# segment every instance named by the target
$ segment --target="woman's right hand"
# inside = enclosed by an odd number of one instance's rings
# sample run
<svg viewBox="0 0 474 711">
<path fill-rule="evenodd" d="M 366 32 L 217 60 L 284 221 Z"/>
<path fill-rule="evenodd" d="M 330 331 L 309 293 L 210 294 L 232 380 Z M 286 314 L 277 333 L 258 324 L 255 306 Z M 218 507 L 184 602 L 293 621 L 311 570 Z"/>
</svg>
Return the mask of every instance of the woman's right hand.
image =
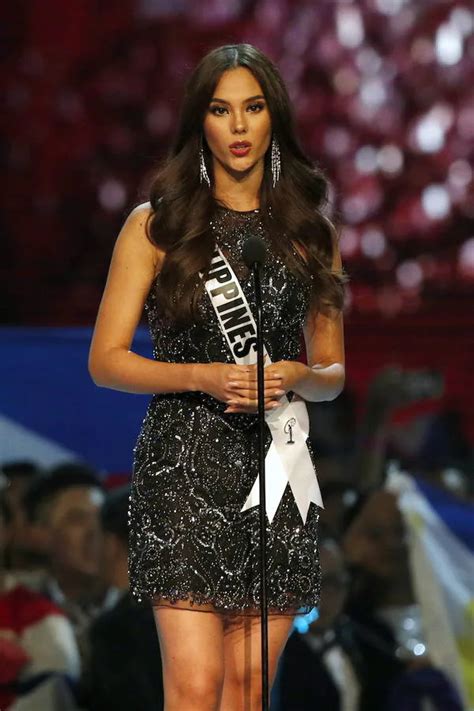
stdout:
<svg viewBox="0 0 474 711">
<path fill-rule="evenodd" d="M 198 389 L 227 404 L 226 413 L 256 413 L 258 408 L 257 377 L 257 365 L 240 365 L 216 362 L 208 364 L 201 364 L 200 368 Z M 274 373 L 270 379 L 265 378 L 264 392 L 265 410 L 271 410 L 281 405 L 279 398 L 284 395 L 284 391 L 281 387 L 283 377 L 278 373 Z"/>
</svg>

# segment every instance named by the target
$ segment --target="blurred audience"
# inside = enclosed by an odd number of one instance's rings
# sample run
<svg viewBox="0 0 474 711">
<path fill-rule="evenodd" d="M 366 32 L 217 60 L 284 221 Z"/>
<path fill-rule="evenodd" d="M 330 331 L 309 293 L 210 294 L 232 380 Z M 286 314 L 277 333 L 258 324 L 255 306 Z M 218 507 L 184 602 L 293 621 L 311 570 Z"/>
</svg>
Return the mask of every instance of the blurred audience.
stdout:
<svg viewBox="0 0 474 711">
<path fill-rule="evenodd" d="M 463 707 L 451 680 L 431 662 L 423 628 L 421 607 L 415 595 L 410 568 L 407 535 L 396 497 L 383 488 L 391 457 L 400 455 L 413 471 L 426 477 L 434 470 L 438 473 L 429 479 L 446 488 L 456 489 L 457 496 L 465 498 L 470 486 L 461 470 L 449 471 L 449 462 L 467 461 L 468 448 L 458 423 L 454 437 L 453 427 L 445 428 L 442 423 L 452 423 L 452 417 L 417 415 L 416 406 L 421 402 L 436 401 L 442 393 L 443 383 L 439 374 L 428 370 L 406 371 L 392 366 L 380 370 L 370 384 L 357 427 L 352 417 L 353 434 L 334 447 L 334 437 L 330 432 L 335 421 L 339 421 L 341 430 L 346 429 L 336 411 L 325 421 L 323 409 L 316 404 L 311 410 L 313 444 L 317 453 L 322 453 L 319 470 L 325 507 L 321 514 L 321 535 L 342 537 L 346 562 L 351 572 L 352 580 L 342 619 L 348 619 L 355 646 L 360 655 L 360 711 L 419 709 L 428 700 L 432 707 L 444 711 Z M 306 649 L 300 636 L 292 635 L 288 648 Z M 409 412 L 411 407 L 414 411 L 401 428 L 398 413 Z M 426 447 L 433 440 L 432 431 L 436 431 L 437 447 Z M 323 585 L 321 609 L 325 607 Z M 301 676 L 295 681 L 305 685 Z"/>
<path fill-rule="evenodd" d="M 37 585 L 37 589 L 60 607 L 66 614 L 73 625 L 82 658 L 86 659 L 88 651 L 88 633 L 91 622 L 104 610 L 112 606 L 118 598 L 118 589 L 104 582 L 101 567 L 103 540 L 99 517 L 104 495 L 102 484 L 93 470 L 81 464 L 68 463 L 54 468 L 48 474 L 33 481 L 25 496 L 25 505 L 30 523 L 35 529 L 36 539 L 41 540 L 48 557 L 48 569 Z"/>
<path fill-rule="evenodd" d="M 431 661 L 437 645 L 427 640 L 410 567 L 410 542 L 395 494 L 383 487 L 391 458 L 399 456 L 413 473 L 424 478 L 419 490 L 444 499 L 441 505 L 454 507 L 445 490 L 464 502 L 466 515 L 452 527 L 460 540 L 470 543 L 473 532 L 467 516 L 474 485 L 468 474 L 469 449 L 460 424 L 451 417 L 424 415 L 400 422 L 396 413 L 424 399 L 439 397 L 442 384 L 438 375 L 429 371 L 405 372 L 394 367 L 381 370 L 374 378 L 356 424 L 355 404 L 349 394 L 338 402 L 311 407 L 312 436 L 326 509 L 321 514 L 322 595 L 319 617 L 291 635 L 281 662 L 274 695 L 275 711 L 303 711 L 316 708 L 349 711 L 422 711 L 428 702 L 435 711 L 461 711 L 462 704 L 450 678 Z M 83 711 L 107 710 L 162 711 L 163 695 L 159 646 L 151 607 L 134 603 L 128 589 L 128 487 L 116 489 L 106 495 L 94 469 L 71 462 L 45 472 L 29 462 L 9 463 L 0 473 L 1 505 L 0 554 L 4 564 L 0 584 L 0 704 L 15 711 L 66 711 L 78 703 Z M 78 687 L 59 684 L 63 672 L 76 679 L 81 656 L 83 673 Z"/>
<path fill-rule="evenodd" d="M 91 627 L 90 636 L 91 655 L 83 677 L 81 697 L 82 703 L 89 711 L 102 711 L 109 708 L 115 711 L 163 711 L 163 693 L 159 643 L 151 607 L 145 604 L 137 606 L 128 591 L 128 575 L 127 571 L 128 553 L 128 506 L 129 488 L 114 490 L 108 495 L 101 512 L 104 541 L 104 572 L 107 583 L 119 589 L 121 596 L 112 608 L 98 617 Z"/>
<path fill-rule="evenodd" d="M 462 704 L 457 692 L 449 679 L 431 663 L 427 646 L 420 606 L 415 596 L 410 569 L 406 529 L 394 495 L 389 491 L 378 490 L 366 496 L 348 528 L 344 538 L 344 549 L 352 574 L 352 582 L 345 610 L 354 626 L 356 636 L 370 676 L 368 677 L 363 711 L 404 711 L 408 709 L 423 709 L 427 702 L 440 711 L 462 711 Z"/>
<path fill-rule="evenodd" d="M 342 613 L 349 588 L 350 579 L 341 549 L 335 540 L 327 538 L 321 541 L 320 552 L 322 573 L 321 588 L 321 603 L 318 617 L 303 634 L 295 630 L 289 638 L 281 661 L 277 684 L 279 692 L 278 711 L 313 711 L 317 709 L 330 709 L 334 711 L 357 711 L 365 708 L 360 702 L 367 672 L 361 652 L 358 646 L 350 619 Z"/>
<path fill-rule="evenodd" d="M 11 709 L 17 711 L 66 711 L 69 707 L 66 700 L 72 698 L 66 682 L 77 680 L 80 672 L 79 654 L 71 624 L 58 606 L 43 595 L 33 591 L 16 582 L 11 574 L 7 576 L 4 569 L 0 569 L 0 710 Z M 8 498 L 0 492 L 0 559 L 3 559 L 6 525 L 6 513 L 11 510 L 7 504 Z M 60 697 L 65 703 L 56 703 Z M 36 703 L 41 698 L 41 704 Z"/>
<path fill-rule="evenodd" d="M 34 462 L 26 460 L 5 463 L 1 467 L 1 471 L 5 479 L 4 500 L 4 505 L 8 511 L 8 520 L 6 528 L 5 553 L 5 566 L 9 569 L 14 569 L 17 573 L 22 570 L 26 573 L 31 573 L 35 569 L 44 567 L 45 559 L 43 554 L 34 540 L 32 528 L 28 524 L 23 499 L 26 491 L 32 480 L 43 472 Z"/>
</svg>

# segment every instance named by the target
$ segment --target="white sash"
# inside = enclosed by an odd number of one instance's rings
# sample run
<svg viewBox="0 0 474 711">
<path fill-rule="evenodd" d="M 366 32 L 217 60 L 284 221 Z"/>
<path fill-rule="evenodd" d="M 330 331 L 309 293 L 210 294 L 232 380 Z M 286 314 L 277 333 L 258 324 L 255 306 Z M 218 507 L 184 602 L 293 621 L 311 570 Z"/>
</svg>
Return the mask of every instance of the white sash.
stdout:
<svg viewBox="0 0 474 711">
<path fill-rule="evenodd" d="M 302 519 L 305 524 L 310 503 L 313 502 L 322 507 L 322 500 L 316 475 L 306 442 L 309 432 L 309 420 L 305 401 L 295 393 L 291 403 L 285 395 L 280 398 L 282 405 L 274 410 L 265 412 L 265 419 L 272 436 L 272 442 L 265 458 L 266 476 L 266 509 L 269 521 L 272 522 L 288 482 L 289 483 Z M 248 365 L 257 363 L 256 342 L 256 325 L 250 308 L 239 282 L 227 260 L 220 249 L 216 247 L 211 263 L 208 279 L 205 283 L 205 287 L 215 311 L 222 331 L 226 338 L 236 363 L 240 365 Z M 259 476 L 256 480 L 242 509 L 242 512 L 259 504 Z M 264 345 L 264 366 L 271 365 L 271 360 Z"/>
</svg>

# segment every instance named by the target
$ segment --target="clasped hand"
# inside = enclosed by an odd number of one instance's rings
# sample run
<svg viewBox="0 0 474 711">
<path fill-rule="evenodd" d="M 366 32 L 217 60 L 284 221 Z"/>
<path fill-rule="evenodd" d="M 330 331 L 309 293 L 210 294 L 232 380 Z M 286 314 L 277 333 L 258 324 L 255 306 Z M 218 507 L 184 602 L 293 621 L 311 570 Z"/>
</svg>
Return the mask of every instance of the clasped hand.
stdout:
<svg viewBox="0 0 474 711">
<path fill-rule="evenodd" d="M 258 408 L 257 375 L 257 366 L 219 363 L 212 363 L 212 382 L 205 391 L 228 405 L 224 413 L 256 413 Z M 307 368 L 303 363 L 295 361 L 280 361 L 267 366 L 264 370 L 264 396 L 265 410 L 272 410 L 282 405 L 281 398 L 287 391 L 292 390 Z"/>
</svg>

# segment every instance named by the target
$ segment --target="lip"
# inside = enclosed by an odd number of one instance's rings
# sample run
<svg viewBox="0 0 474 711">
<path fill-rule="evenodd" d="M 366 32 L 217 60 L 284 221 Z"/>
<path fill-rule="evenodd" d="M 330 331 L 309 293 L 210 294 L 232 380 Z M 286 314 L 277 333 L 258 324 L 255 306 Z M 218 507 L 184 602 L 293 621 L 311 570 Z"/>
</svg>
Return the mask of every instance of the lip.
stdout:
<svg viewBox="0 0 474 711">
<path fill-rule="evenodd" d="M 229 148 L 232 153 L 237 156 L 243 156 L 247 155 L 251 148 L 252 144 L 246 141 L 238 141 L 230 145 Z"/>
</svg>

